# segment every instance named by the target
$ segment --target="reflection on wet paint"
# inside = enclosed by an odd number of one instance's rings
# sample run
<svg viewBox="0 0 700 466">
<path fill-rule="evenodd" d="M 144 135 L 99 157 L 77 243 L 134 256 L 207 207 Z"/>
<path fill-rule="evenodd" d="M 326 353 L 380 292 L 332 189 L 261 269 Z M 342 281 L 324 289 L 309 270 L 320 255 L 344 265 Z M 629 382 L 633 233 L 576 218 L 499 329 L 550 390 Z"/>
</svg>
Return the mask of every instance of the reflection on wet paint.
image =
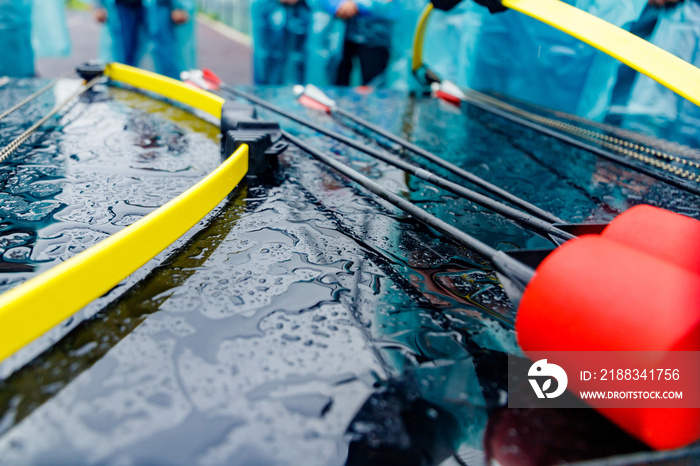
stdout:
<svg viewBox="0 0 700 466">
<path fill-rule="evenodd" d="M 506 403 L 505 354 L 518 352 L 514 332 L 497 319 L 515 313 L 485 260 L 450 243 L 322 167 L 293 148 L 281 156 L 282 171 L 272 185 L 242 187 L 184 239 L 66 325 L 37 342 L 38 357 L 0 382 L 0 464 L 35 463 L 138 464 L 336 464 L 385 455 L 400 446 L 405 457 L 436 463 L 460 445 L 480 450 L 489 415 Z M 0 250 L 0 285 L 3 290 L 73 255 L 145 215 L 183 191 L 219 164 L 218 128 L 175 107 L 126 90 L 112 89 L 75 105 L 61 121 L 0 168 Z M 348 107 L 541 206 L 571 220 L 606 220 L 631 203 L 648 200 L 678 203 L 688 197 L 644 178 L 630 189 L 631 174 L 618 173 L 619 183 L 600 184 L 592 174 L 609 169 L 582 152 L 574 164 L 556 164 L 563 145 L 532 147 L 532 136 L 507 127 L 494 136 L 481 116 L 446 114 L 435 101 L 416 101 L 391 92 L 362 96 L 350 92 L 343 97 Z M 499 217 L 299 128 L 291 129 L 392 189 L 497 248 L 538 247 L 549 243 Z M 259 91 L 285 107 L 299 111 L 287 88 Z M 0 89 L 0 105 L 31 88 L 25 83 Z M 30 119 L 52 104 L 48 99 L 27 108 L 23 118 Z M 351 134 L 321 114 L 308 113 L 308 117 Z M 0 124 L 0 139 L 7 140 L 17 131 Z"/>
</svg>

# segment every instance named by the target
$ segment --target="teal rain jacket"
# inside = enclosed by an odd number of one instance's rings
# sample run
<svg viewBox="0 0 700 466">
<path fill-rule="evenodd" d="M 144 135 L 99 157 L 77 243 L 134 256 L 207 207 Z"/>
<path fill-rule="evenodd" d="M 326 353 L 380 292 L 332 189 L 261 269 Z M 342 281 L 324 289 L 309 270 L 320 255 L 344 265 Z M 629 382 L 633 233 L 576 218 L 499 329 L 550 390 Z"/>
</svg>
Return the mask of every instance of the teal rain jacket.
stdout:
<svg viewBox="0 0 700 466">
<path fill-rule="evenodd" d="M 309 2 L 312 13 L 312 25 L 311 34 L 307 42 L 307 82 L 320 86 L 332 85 L 335 81 L 337 67 L 342 57 L 344 40 L 348 39 L 371 46 L 390 46 L 393 41 L 392 25 L 400 16 L 403 2 L 396 0 L 356 0 L 360 12 L 359 16 L 348 22 L 336 18 L 334 14 L 337 7 L 341 2 L 337 0 L 312 0 Z M 391 46 L 392 54 L 395 47 Z M 402 49 L 406 47 L 403 43 Z"/>
<path fill-rule="evenodd" d="M 620 63 L 575 38 L 513 10 L 491 15 L 485 8 L 467 0 L 450 12 L 434 12 L 429 22 L 423 54 L 424 62 L 443 77 L 463 86 L 482 91 L 492 91 L 552 108 L 594 119 L 602 119 L 606 113 Z M 568 3 L 620 27 L 625 27 L 639 17 L 648 0 L 569 0 Z M 393 69 L 395 86 L 409 88 L 417 86 L 410 76 L 410 60 L 405 59 L 400 68 Z M 413 3 L 413 15 L 403 15 L 403 21 L 415 22 L 423 6 Z M 401 34 L 410 26 L 406 24 L 397 28 Z M 403 56 L 411 56 L 407 50 Z M 404 49 L 412 48 L 407 44 Z"/>
<path fill-rule="evenodd" d="M 393 24 L 399 13 L 399 2 L 392 0 L 354 0 L 360 13 L 346 22 L 345 40 L 373 47 L 390 47 Z M 334 15 L 336 10 L 346 0 L 322 0 L 323 7 L 330 15 Z"/>
<path fill-rule="evenodd" d="M 34 56 L 62 56 L 70 54 L 70 41 L 66 24 L 63 0 L 0 0 L 0 50 L 2 50 L 2 59 L 0 59 L 0 76 L 23 77 L 31 77 L 35 75 L 34 62 Z"/>
<path fill-rule="evenodd" d="M 621 69 L 613 97 L 613 101 L 608 120 L 628 128 L 695 147 L 700 147 L 700 107 L 685 99 L 646 76 L 632 71 Z M 632 31 L 641 37 L 700 68 L 700 2 L 693 0 L 687 0 L 676 5 L 667 8 L 647 7 L 639 21 L 632 26 Z"/>
<path fill-rule="evenodd" d="M 64 0 L 33 0 L 32 21 L 33 25 L 32 30 L 32 42 L 35 53 L 37 57 L 65 57 L 70 55 L 72 50 L 66 18 L 66 9 Z"/>
<path fill-rule="evenodd" d="M 311 29 L 307 40 L 306 83 L 310 83 L 320 87 L 333 85 L 342 54 L 342 50 L 345 34 L 345 23 L 329 13 L 325 7 L 324 0 L 308 0 L 311 11 Z"/>
<path fill-rule="evenodd" d="M 311 11 L 305 0 L 298 0 L 294 5 L 286 5 L 277 0 L 253 0 L 251 7 L 253 43 L 253 58 L 254 82 L 258 85 L 276 85 L 288 83 L 299 84 L 307 82 L 306 76 L 307 72 L 306 50 L 311 18 Z"/>
<path fill-rule="evenodd" d="M 180 72 L 196 68 L 195 14 L 196 14 L 195 0 L 143 0 L 146 13 L 146 18 L 140 32 L 139 48 L 140 66 L 153 69 L 159 73 L 179 80 Z M 102 6 L 108 10 L 108 17 L 106 25 L 103 29 L 100 44 L 100 59 L 106 62 L 123 62 L 123 46 L 121 40 L 121 27 L 114 0 L 96 0 L 96 6 Z M 181 9 L 188 12 L 190 19 L 187 23 L 179 25 L 173 24 L 170 15 L 173 9 Z"/>
<path fill-rule="evenodd" d="M 0 61 L 0 76 L 29 77 L 34 76 L 34 54 L 31 43 L 31 22 L 32 0 L 0 0 L 0 49 L 3 55 Z"/>
</svg>

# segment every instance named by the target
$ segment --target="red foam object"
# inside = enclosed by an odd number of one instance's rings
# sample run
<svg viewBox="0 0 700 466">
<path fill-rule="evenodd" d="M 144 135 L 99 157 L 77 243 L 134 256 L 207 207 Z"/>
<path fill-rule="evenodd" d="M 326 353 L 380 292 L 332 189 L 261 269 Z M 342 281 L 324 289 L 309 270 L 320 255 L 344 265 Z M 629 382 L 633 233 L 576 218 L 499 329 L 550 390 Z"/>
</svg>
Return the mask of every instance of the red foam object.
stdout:
<svg viewBox="0 0 700 466">
<path fill-rule="evenodd" d="M 690 270 L 700 273 L 700 221 L 659 208 L 646 205 L 638 205 L 617 216 L 605 229 L 602 236 L 609 240 L 615 241 L 637 250 L 642 251 Z"/>
<path fill-rule="evenodd" d="M 299 97 L 299 103 L 308 108 L 325 112 L 330 114 L 331 110 L 330 107 L 321 103 L 317 100 L 310 97 L 304 94 Z"/>
<path fill-rule="evenodd" d="M 530 351 L 700 351 L 700 274 L 678 264 L 681 253 L 665 253 L 664 238 L 657 238 L 658 244 L 645 242 L 628 247 L 620 243 L 615 227 L 607 236 L 586 235 L 569 241 L 549 255 L 537 269 L 521 300 L 516 321 L 516 328 L 519 344 L 526 354 Z M 684 446 L 700 438 L 700 409 L 628 409 L 600 408 L 600 412 L 628 432 L 654 448 L 663 449 Z M 680 242 L 672 241 L 673 247 L 681 247 Z"/>
<path fill-rule="evenodd" d="M 222 84 L 222 80 L 210 69 L 204 69 L 202 71 L 204 79 L 211 84 L 213 90 L 218 90 Z"/>
<path fill-rule="evenodd" d="M 442 90 L 437 90 L 435 93 L 436 97 L 437 97 L 443 100 L 452 104 L 458 105 L 461 103 L 462 99 L 458 96 L 448 93 Z"/>
</svg>

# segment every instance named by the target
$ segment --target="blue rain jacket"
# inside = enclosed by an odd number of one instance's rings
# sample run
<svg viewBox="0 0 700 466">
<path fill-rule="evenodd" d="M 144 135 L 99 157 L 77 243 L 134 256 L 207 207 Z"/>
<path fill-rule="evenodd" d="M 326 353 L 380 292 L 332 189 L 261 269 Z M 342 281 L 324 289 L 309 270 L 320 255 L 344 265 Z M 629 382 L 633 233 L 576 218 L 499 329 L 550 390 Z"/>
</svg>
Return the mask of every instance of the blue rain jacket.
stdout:
<svg viewBox="0 0 700 466">
<path fill-rule="evenodd" d="M 153 69 L 158 73 L 177 79 L 182 71 L 196 68 L 196 43 L 194 30 L 196 9 L 194 0 L 143 0 L 145 19 L 139 32 L 139 48 L 140 66 Z M 97 0 L 95 5 L 105 7 L 108 12 L 107 24 L 103 28 L 100 45 L 100 59 L 106 62 L 124 62 L 124 56 L 120 21 L 114 0 Z M 181 9 L 187 11 L 190 18 L 187 23 L 179 25 L 173 23 L 170 16 L 173 9 Z"/>
<path fill-rule="evenodd" d="M 402 3 L 397 0 L 356 0 L 360 14 L 347 22 L 335 17 L 335 11 L 343 0 L 308 0 L 312 17 L 310 35 L 307 42 L 306 54 L 307 66 L 307 82 L 319 86 L 328 86 L 334 83 L 338 65 L 342 57 L 344 41 L 349 40 L 371 46 L 390 47 L 393 55 L 393 25 L 400 17 L 402 9 Z M 403 43 L 401 50 L 406 47 Z"/>
<path fill-rule="evenodd" d="M 420 84 L 412 77 L 411 64 L 413 52 L 412 48 L 414 33 L 420 13 L 426 4 L 427 0 L 401 0 L 400 5 L 400 13 L 395 22 L 392 33 L 390 61 L 386 72 L 387 76 L 386 80 L 389 87 L 405 91 L 418 89 Z M 445 57 L 449 57 L 452 61 L 456 55 L 441 54 Z M 428 29 L 432 31 L 434 18 L 432 18 Z M 448 47 L 449 43 L 445 42 L 440 47 Z M 456 8 L 461 11 L 462 4 Z M 433 53 L 430 58 L 435 58 Z M 434 61 L 430 61 L 431 67 Z"/>
<path fill-rule="evenodd" d="M 0 49 L 2 53 L 0 60 L 0 76 L 25 77 L 34 76 L 34 54 L 31 42 L 31 22 L 32 0 L 0 0 Z"/>
<path fill-rule="evenodd" d="M 23 77 L 31 77 L 35 75 L 34 56 L 64 56 L 70 54 L 70 41 L 65 19 L 65 6 L 63 0 L 0 0 L 0 49 L 2 53 L 0 60 L 0 76 Z"/>
<path fill-rule="evenodd" d="M 509 11 L 501 14 L 484 17 L 481 33 L 476 42 L 472 71 L 467 77 L 470 86 L 478 90 L 490 90 L 545 106 L 593 119 L 602 119 L 609 105 L 610 97 L 620 62 L 564 33 L 517 12 Z M 570 4 L 617 26 L 625 26 L 639 17 L 647 0 L 577 0 Z"/>
<path fill-rule="evenodd" d="M 646 76 L 636 72 L 625 72 L 621 70 L 613 98 L 613 105 L 610 110 L 609 120 L 628 128 L 695 147 L 700 147 L 700 135 L 698 131 L 700 124 L 700 107 L 685 99 Z M 687 0 L 669 8 L 646 7 L 641 19 L 632 27 L 632 31 L 641 37 L 697 67 L 700 66 L 700 2 L 692 0 Z"/>
<path fill-rule="evenodd" d="M 55 57 L 59 56 L 63 57 L 71 55 L 72 49 L 66 19 L 65 0 L 33 0 L 32 19 L 32 42 L 35 53 L 37 57 Z"/>
<path fill-rule="evenodd" d="M 345 40 L 363 45 L 379 47 L 390 47 L 393 24 L 399 15 L 400 9 L 399 2 L 394 0 L 354 0 L 358 7 L 359 14 L 347 21 L 346 27 Z M 323 0 L 324 7 L 330 15 L 334 15 L 338 7 L 347 0 Z"/>
<path fill-rule="evenodd" d="M 309 7 L 305 0 L 300 0 L 293 5 L 286 5 L 277 0 L 253 0 L 251 7 L 253 43 L 253 57 L 254 83 L 260 85 L 277 85 L 289 83 L 301 84 L 306 82 L 307 68 L 306 49 L 312 15 Z"/>
<path fill-rule="evenodd" d="M 442 76 L 460 85 L 483 91 L 493 91 L 541 105 L 595 119 L 602 119 L 606 113 L 620 63 L 575 38 L 515 11 L 493 14 L 473 2 L 466 1 L 450 12 L 434 12 L 430 19 L 423 51 L 424 62 Z M 568 3 L 623 28 L 639 17 L 648 0 L 569 0 Z M 418 85 L 410 75 L 410 45 L 406 45 L 404 60 L 392 69 L 394 87 L 412 88 Z M 413 9 L 413 15 L 404 15 L 405 21 L 416 21 L 423 5 L 418 2 L 411 4 L 407 2 L 405 7 Z M 410 24 L 397 27 L 402 34 Z"/>
<path fill-rule="evenodd" d="M 330 13 L 324 0 L 307 0 L 311 11 L 311 25 L 306 48 L 306 83 L 310 83 L 320 87 L 333 85 L 342 54 L 346 26 L 345 22 L 336 18 L 334 12 Z"/>
</svg>

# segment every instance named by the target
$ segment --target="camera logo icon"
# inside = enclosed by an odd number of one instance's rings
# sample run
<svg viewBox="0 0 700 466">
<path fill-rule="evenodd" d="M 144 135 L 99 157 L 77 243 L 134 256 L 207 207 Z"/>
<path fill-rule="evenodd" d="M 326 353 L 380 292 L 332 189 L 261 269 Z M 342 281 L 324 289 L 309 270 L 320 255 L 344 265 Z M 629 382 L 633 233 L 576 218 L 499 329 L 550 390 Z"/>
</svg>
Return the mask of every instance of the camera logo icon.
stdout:
<svg viewBox="0 0 700 466">
<path fill-rule="evenodd" d="M 566 390 L 568 383 L 568 377 L 565 371 L 559 365 L 548 363 L 546 359 L 542 359 L 535 362 L 530 368 L 528 372 L 529 381 L 538 398 L 542 399 L 547 398 L 556 398 L 562 395 Z M 551 392 L 553 379 L 556 380 L 556 388 Z M 539 384 L 542 380 L 542 385 Z"/>
</svg>

